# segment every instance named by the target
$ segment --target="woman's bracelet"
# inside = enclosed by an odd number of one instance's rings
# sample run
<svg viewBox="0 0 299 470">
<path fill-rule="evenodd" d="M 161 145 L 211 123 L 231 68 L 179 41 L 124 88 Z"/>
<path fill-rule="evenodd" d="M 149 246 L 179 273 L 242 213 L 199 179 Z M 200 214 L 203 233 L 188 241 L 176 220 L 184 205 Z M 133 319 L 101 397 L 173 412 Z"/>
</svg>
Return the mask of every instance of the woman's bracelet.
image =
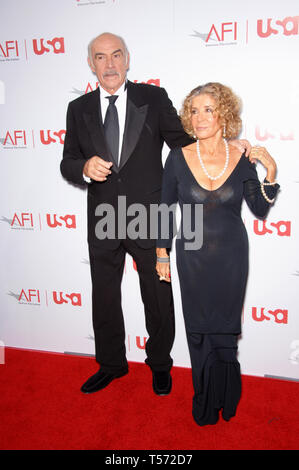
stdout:
<svg viewBox="0 0 299 470">
<path fill-rule="evenodd" d="M 170 259 L 169 257 L 157 257 L 157 262 L 164 263 L 169 263 Z"/>
<path fill-rule="evenodd" d="M 272 183 L 261 182 L 260 187 L 261 185 L 261 191 L 263 196 L 266 201 L 270 204 L 274 203 L 275 199 L 276 198 L 271 199 L 267 196 L 265 191 L 264 186 L 271 186 L 277 184 L 276 181 Z"/>
</svg>

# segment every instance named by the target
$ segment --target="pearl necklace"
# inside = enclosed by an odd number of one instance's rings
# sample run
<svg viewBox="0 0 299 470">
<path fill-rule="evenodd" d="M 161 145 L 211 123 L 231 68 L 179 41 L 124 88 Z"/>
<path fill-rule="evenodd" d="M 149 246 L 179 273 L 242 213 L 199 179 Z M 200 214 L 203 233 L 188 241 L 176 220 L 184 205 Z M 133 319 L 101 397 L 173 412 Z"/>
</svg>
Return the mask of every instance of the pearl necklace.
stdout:
<svg viewBox="0 0 299 470">
<path fill-rule="evenodd" d="M 228 166 L 229 160 L 229 147 L 227 142 L 226 139 L 223 138 L 224 144 L 225 144 L 226 154 L 226 159 L 224 167 L 220 174 L 219 174 L 216 176 L 215 177 L 210 175 L 205 167 L 200 154 L 199 141 L 198 139 L 196 143 L 197 150 L 197 154 L 202 168 L 204 172 L 209 179 L 214 181 L 215 180 L 219 179 L 225 172 Z"/>
</svg>

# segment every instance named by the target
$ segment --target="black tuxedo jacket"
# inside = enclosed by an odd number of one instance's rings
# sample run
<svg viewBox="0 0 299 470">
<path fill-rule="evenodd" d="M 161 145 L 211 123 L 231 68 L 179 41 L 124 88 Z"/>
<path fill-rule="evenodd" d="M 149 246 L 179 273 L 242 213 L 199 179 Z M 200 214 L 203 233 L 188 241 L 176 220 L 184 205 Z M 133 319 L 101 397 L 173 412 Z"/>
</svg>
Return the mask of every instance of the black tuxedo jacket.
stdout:
<svg viewBox="0 0 299 470">
<path fill-rule="evenodd" d="M 119 203 L 118 196 L 126 196 L 126 207 L 135 203 L 141 203 L 147 208 L 152 204 L 159 204 L 160 200 L 163 168 L 161 158 L 161 153 L 164 140 L 170 148 L 181 147 L 189 144 L 193 141 L 184 131 L 177 113 L 164 89 L 151 85 L 137 84 L 127 81 L 127 102 L 126 117 L 122 148 L 119 167 L 114 163 L 112 169 L 112 174 L 103 182 L 92 181 L 88 186 L 88 240 L 90 245 L 99 245 L 111 249 L 117 247 L 120 242 L 118 235 L 117 222 Z M 106 143 L 100 106 L 99 88 L 72 101 L 69 105 L 67 115 L 67 125 L 61 169 L 62 175 L 71 182 L 80 185 L 86 185 L 83 176 L 83 168 L 86 160 L 96 155 L 108 161 L 113 161 Z M 116 217 L 115 238 L 111 239 L 99 240 L 95 233 L 96 224 L 101 218 L 94 214 L 97 206 L 104 203 L 110 205 L 114 208 Z M 135 241 L 142 247 L 147 248 L 155 245 L 155 239 L 149 239 L 149 229 L 145 239 L 139 238 Z"/>
</svg>

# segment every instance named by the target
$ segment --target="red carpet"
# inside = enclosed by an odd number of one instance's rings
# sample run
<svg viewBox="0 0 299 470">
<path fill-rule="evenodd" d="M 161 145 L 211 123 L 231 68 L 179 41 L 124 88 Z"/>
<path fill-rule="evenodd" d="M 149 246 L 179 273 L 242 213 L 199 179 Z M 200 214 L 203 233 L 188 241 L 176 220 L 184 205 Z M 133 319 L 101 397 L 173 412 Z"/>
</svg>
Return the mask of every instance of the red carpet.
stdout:
<svg viewBox="0 0 299 470">
<path fill-rule="evenodd" d="M 0 411 L 0 449 L 9 450 L 61 450 L 99 449 L 110 450 L 192 450 L 196 449 L 215 450 L 268 450 L 272 449 L 294 450 L 299 448 L 298 383 L 271 379 L 242 376 L 243 386 L 242 397 L 235 417 L 228 423 L 220 419 L 217 425 L 200 427 L 195 424 L 191 414 L 192 393 L 191 370 L 182 368 L 173 368 L 173 390 L 169 396 L 159 397 L 152 392 L 151 373 L 148 367 L 142 364 L 130 363 L 130 373 L 124 377 L 116 380 L 106 389 L 91 395 L 85 395 L 80 392 L 81 385 L 97 368 L 95 359 L 21 350 L 5 349 L 5 365 L 0 365 L 0 388 L 1 392 Z"/>
</svg>

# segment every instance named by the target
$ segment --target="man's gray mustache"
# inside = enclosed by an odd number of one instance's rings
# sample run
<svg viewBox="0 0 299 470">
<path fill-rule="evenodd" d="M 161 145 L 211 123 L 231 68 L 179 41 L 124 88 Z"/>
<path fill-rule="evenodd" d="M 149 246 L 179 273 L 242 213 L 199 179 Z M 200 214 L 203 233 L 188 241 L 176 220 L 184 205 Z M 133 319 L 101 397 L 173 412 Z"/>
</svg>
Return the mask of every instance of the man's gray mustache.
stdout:
<svg viewBox="0 0 299 470">
<path fill-rule="evenodd" d="M 111 76 L 115 75 L 119 76 L 119 73 L 117 71 L 113 70 L 109 71 L 108 71 L 103 74 L 104 79 L 106 76 Z"/>
</svg>

